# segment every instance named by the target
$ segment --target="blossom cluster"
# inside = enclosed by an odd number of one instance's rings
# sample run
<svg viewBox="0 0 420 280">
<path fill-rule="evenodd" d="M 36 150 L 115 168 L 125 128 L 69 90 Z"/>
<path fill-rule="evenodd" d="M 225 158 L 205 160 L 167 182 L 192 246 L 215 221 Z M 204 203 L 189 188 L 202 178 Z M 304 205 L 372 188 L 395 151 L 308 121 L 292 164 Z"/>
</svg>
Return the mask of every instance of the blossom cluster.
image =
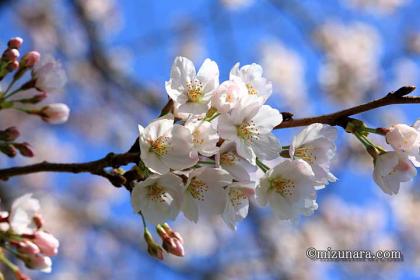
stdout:
<svg viewBox="0 0 420 280">
<path fill-rule="evenodd" d="M 321 124 L 312 124 L 295 136 L 291 145 L 282 147 L 272 130 L 283 121 L 281 112 L 265 103 L 272 93 L 272 84 L 263 75 L 263 68 L 256 63 L 240 67 L 239 62 L 231 69 L 229 80 L 219 83 L 219 68 L 213 60 L 206 59 L 197 72 L 191 61 L 184 57 L 177 57 L 172 66 L 170 78 L 166 83 L 166 90 L 173 103 L 173 111 L 153 121 L 145 127 L 139 125 L 139 142 L 141 154 L 141 160 L 148 169 L 149 176 L 145 180 L 134 183 L 131 198 L 133 208 L 149 222 L 158 225 L 168 220 L 174 220 L 181 211 L 186 218 L 196 223 L 203 217 L 219 215 L 230 228 L 235 229 L 238 222 L 247 217 L 250 200 L 255 200 L 262 206 L 269 204 L 280 219 L 294 220 L 302 214 L 309 215 L 317 208 L 316 192 L 330 182 L 334 182 L 336 178 L 330 171 L 330 165 L 335 153 L 336 128 Z"/>
<path fill-rule="evenodd" d="M 32 194 L 25 194 L 14 201 L 9 212 L 5 211 L 0 211 L 0 234 L 1 246 L 17 258 L 23 261 L 28 268 L 40 270 L 44 272 L 51 272 L 52 263 L 51 258 L 57 254 L 59 245 L 59 241 L 50 233 L 43 229 L 44 220 L 40 212 L 40 204 L 38 200 L 32 197 Z M 0 251 L 1 261 L 11 269 L 15 273 L 16 279 L 21 280 L 30 278 L 21 272 L 18 267 L 7 260 L 4 251 Z"/>
<path fill-rule="evenodd" d="M 28 114 L 37 116 L 47 123 L 56 124 L 66 122 L 69 116 L 70 111 L 67 105 L 60 103 L 48 104 L 37 108 L 34 106 L 47 98 L 49 93 L 53 93 L 61 90 L 64 86 L 66 82 L 66 76 L 61 64 L 49 56 L 42 59 L 40 54 L 34 50 L 27 53 L 19 60 L 20 54 L 19 50 L 23 43 L 23 39 L 16 37 L 9 40 L 7 46 L 0 59 L 0 81 L 4 81 L 9 74 L 13 74 L 9 80 L 7 87 L 3 90 L 0 86 L 0 110 L 5 109 L 14 109 Z M 0 151 L 4 154 L 10 157 L 14 157 L 18 152 L 22 155 L 28 157 L 34 156 L 28 143 L 15 141 L 20 134 L 16 127 L 10 127 L 0 132 Z M 29 80 L 21 82 L 19 86 L 15 86 L 26 77 L 30 70 L 30 76 Z"/>
</svg>

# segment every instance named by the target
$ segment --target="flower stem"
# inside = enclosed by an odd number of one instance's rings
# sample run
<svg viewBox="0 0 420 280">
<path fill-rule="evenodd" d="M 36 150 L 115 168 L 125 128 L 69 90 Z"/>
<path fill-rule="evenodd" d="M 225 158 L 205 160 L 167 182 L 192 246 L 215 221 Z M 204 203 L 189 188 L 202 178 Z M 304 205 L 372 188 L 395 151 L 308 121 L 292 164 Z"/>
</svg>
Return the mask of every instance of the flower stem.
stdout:
<svg viewBox="0 0 420 280">
<path fill-rule="evenodd" d="M 268 166 L 267 166 L 257 158 L 256 159 L 256 163 L 259 168 L 265 173 L 270 169 Z"/>
<path fill-rule="evenodd" d="M 208 164 L 212 165 L 215 164 L 215 161 L 214 161 L 208 160 L 210 161 L 199 161 L 198 164 Z"/>
<path fill-rule="evenodd" d="M 3 252 L 0 252 L 0 262 L 1 262 L 7 266 L 8 268 L 14 272 L 15 272 L 19 270 L 17 266 L 10 261 L 10 260 L 6 258 Z"/>
<path fill-rule="evenodd" d="M 145 219 L 141 211 L 140 211 L 137 213 L 141 216 L 143 225 L 145 232 L 147 229 L 147 224 Z"/>
<path fill-rule="evenodd" d="M 206 121 L 210 122 L 216 118 L 220 115 L 220 113 L 216 113 L 214 114 L 210 117 L 205 118 Z"/>
</svg>

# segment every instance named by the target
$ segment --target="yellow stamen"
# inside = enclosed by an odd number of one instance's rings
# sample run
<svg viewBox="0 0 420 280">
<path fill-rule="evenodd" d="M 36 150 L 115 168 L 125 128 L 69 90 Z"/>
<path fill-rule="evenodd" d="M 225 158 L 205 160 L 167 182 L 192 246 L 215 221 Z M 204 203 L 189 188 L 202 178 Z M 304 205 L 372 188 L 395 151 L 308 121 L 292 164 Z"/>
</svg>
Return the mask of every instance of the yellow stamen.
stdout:
<svg viewBox="0 0 420 280">
<path fill-rule="evenodd" d="M 204 201 L 204 196 L 208 189 L 208 186 L 202 181 L 194 177 L 188 186 L 187 191 L 191 194 L 193 198 L 202 201 Z"/>
<path fill-rule="evenodd" d="M 258 93 L 258 91 L 254 88 L 252 84 L 248 83 L 247 82 L 246 86 L 248 90 L 248 94 L 251 95 L 257 95 Z"/>
<path fill-rule="evenodd" d="M 292 196 L 295 188 L 296 187 L 293 181 L 292 180 L 281 177 L 276 177 L 270 181 L 271 185 L 271 187 L 273 190 L 281 195 L 286 198 Z"/>
</svg>

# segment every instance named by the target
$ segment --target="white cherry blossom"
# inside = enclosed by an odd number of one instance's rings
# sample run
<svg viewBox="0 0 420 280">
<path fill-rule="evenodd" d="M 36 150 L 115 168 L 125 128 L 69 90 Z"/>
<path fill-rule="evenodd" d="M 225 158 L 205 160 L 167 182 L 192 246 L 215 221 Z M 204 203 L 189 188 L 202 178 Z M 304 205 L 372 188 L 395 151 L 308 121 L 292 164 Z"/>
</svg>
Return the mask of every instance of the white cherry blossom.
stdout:
<svg viewBox="0 0 420 280">
<path fill-rule="evenodd" d="M 225 207 L 226 191 L 224 188 L 232 182 L 232 178 L 227 171 L 219 168 L 203 167 L 193 170 L 189 173 L 183 202 L 182 210 L 186 218 L 196 223 L 198 222 L 200 215 L 221 215 Z"/>
<path fill-rule="evenodd" d="M 193 138 L 189 129 L 177 124 L 174 125 L 174 121 L 171 115 L 152 121 L 145 129 L 139 124 L 139 138 L 141 154 L 141 159 L 150 170 L 156 173 L 161 174 L 167 173 L 171 170 L 169 169 L 180 170 L 191 167 L 196 164 L 198 160 L 198 154 L 193 152 Z"/>
<path fill-rule="evenodd" d="M 262 206 L 270 204 L 275 214 L 281 219 L 289 219 L 294 220 L 301 214 L 310 216 L 317 207 L 315 200 L 316 196 L 316 190 L 322 188 L 316 180 L 311 167 L 306 161 L 299 159 L 294 160 L 290 159 L 286 159 L 271 169 L 260 179 L 260 183 L 256 190 L 256 194 L 257 202 Z"/>
<path fill-rule="evenodd" d="M 35 214 L 37 214 L 40 210 L 40 204 L 38 200 L 32 197 L 31 193 L 22 196 L 16 199 L 12 204 L 9 219 L 10 226 L 14 233 L 19 234 L 17 235 L 24 234 L 32 234 L 38 229 L 33 219 Z"/>
<path fill-rule="evenodd" d="M 185 123 L 185 127 L 189 129 L 192 135 L 193 147 L 196 151 L 202 155 L 207 156 L 211 156 L 217 153 L 218 149 L 217 144 L 219 140 L 219 135 L 218 137 L 217 131 L 210 122 L 194 118 L 192 118 Z"/>
<path fill-rule="evenodd" d="M 389 128 L 389 132 L 385 135 L 387 143 L 388 143 L 392 146 L 394 150 L 406 153 L 410 156 L 409 157 L 417 167 L 420 167 L 420 120 L 419 120 L 411 127 L 405 124 L 398 124 L 394 125 Z"/>
<path fill-rule="evenodd" d="M 417 170 L 409 159 L 406 153 L 394 151 L 390 151 L 382 154 L 377 157 L 374 163 L 374 167 L 373 176 L 375 181 L 385 193 L 392 195 L 393 194 L 398 194 L 401 182 L 407 182 L 411 180 L 417 174 Z"/>
<path fill-rule="evenodd" d="M 32 73 L 32 77 L 35 82 L 35 86 L 38 90 L 43 91 L 49 93 L 58 91 L 62 89 L 67 81 L 67 78 L 65 72 L 60 63 L 50 56 L 47 56 L 46 58 L 36 63 L 33 68 Z"/>
<path fill-rule="evenodd" d="M 245 84 L 237 77 L 232 77 L 234 79 L 223 82 L 215 92 L 211 100 L 212 107 L 216 108 L 219 113 L 226 113 L 230 111 L 240 100 L 240 99 L 248 94 L 248 90 Z"/>
<path fill-rule="evenodd" d="M 230 72 L 230 78 L 232 81 L 234 77 L 240 78 L 245 84 L 248 90 L 248 95 L 258 96 L 262 98 L 264 102 L 271 96 L 272 92 L 272 83 L 262 76 L 263 75 L 263 71 L 262 67 L 258 64 L 253 63 L 249 65 L 245 65 L 241 67 L 239 63 L 236 63 L 233 67 Z"/>
<path fill-rule="evenodd" d="M 171 173 L 168 173 L 163 175 L 152 175 L 143 181 L 135 183 L 131 196 L 131 202 L 133 209 L 137 212 L 141 212 L 145 219 L 149 222 L 156 224 L 162 223 L 169 219 L 174 220 L 180 211 L 182 205 L 183 197 L 185 187 L 181 178 Z"/>
<path fill-rule="evenodd" d="M 272 108 L 268 105 L 261 105 L 260 101 L 252 97 L 247 97 L 242 99 L 232 110 L 230 113 L 220 115 L 218 122 L 218 132 L 221 138 L 235 142 L 237 146 L 237 150 L 238 154 L 255 165 L 256 157 L 263 159 L 270 160 L 277 158 L 281 149 L 277 139 L 271 132 L 275 126 L 282 122 L 282 116 L 278 110 Z"/>
<path fill-rule="evenodd" d="M 238 155 L 235 142 L 231 142 L 225 141 L 220 147 L 218 152 L 215 157 L 216 162 L 216 166 L 220 167 L 229 172 L 236 180 L 241 181 L 250 181 L 250 173 L 257 171 L 257 167 L 251 164 L 246 160 L 242 157 Z"/>
<path fill-rule="evenodd" d="M 335 155 L 336 149 L 335 142 L 337 133 L 335 128 L 331 126 L 317 123 L 308 126 L 297 135 L 294 138 L 289 150 L 290 157 L 294 159 L 299 158 L 304 160 L 310 164 L 317 180 L 323 184 L 328 184 L 328 182 L 334 182 L 338 179 L 329 171 L 330 167 L 331 161 Z"/>
<path fill-rule="evenodd" d="M 249 199 L 255 195 L 255 182 L 235 182 L 227 186 L 226 191 L 226 202 L 222 217 L 226 224 L 234 230 L 236 230 L 236 224 L 247 216 L 248 212 L 249 204 Z"/>
<path fill-rule="evenodd" d="M 210 101 L 213 93 L 217 88 L 219 84 L 219 70 L 217 64 L 213 61 L 209 59 L 205 59 L 197 74 L 193 64 L 190 60 L 184 57 L 176 57 L 172 66 L 170 80 L 166 82 L 165 86 L 168 94 L 174 102 L 178 110 L 178 113 L 188 113 L 198 115 L 206 112 L 210 107 Z"/>
</svg>

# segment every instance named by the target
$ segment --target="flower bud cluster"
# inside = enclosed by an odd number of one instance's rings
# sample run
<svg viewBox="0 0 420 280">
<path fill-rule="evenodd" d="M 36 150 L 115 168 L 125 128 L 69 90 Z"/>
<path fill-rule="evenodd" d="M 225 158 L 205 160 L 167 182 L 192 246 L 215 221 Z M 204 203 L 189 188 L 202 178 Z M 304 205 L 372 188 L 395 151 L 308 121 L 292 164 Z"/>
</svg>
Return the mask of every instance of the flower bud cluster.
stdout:
<svg viewBox="0 0 420 280">
<path fill-rule="evenodd" d="M 44 221 L 40 213 L 40 204 L 38 200 L 32 197 L 32 194 L 26 194 L 14 200 L 10 212 L 4 211 L 0 212 L 0 235 L 2 242 L 2 247 L 13 254 L 15 258 L 19 259 L 24 262 L 26 267 L 32 269 L 40 270 L 47 273 L 51 271 L 52 262 L 50 258 L 54 256 L 58 253 L 59 241 L 51 234 L 43 229 Z M 16 266 L 8 264 L 15 273 L 17 279 L 29 279 L 26 275 L 19 271 Z M 3 254 L 1 259 L 6 258 Z M 10 262 L 4 262 L 7 264 Z"/>
</svg>

